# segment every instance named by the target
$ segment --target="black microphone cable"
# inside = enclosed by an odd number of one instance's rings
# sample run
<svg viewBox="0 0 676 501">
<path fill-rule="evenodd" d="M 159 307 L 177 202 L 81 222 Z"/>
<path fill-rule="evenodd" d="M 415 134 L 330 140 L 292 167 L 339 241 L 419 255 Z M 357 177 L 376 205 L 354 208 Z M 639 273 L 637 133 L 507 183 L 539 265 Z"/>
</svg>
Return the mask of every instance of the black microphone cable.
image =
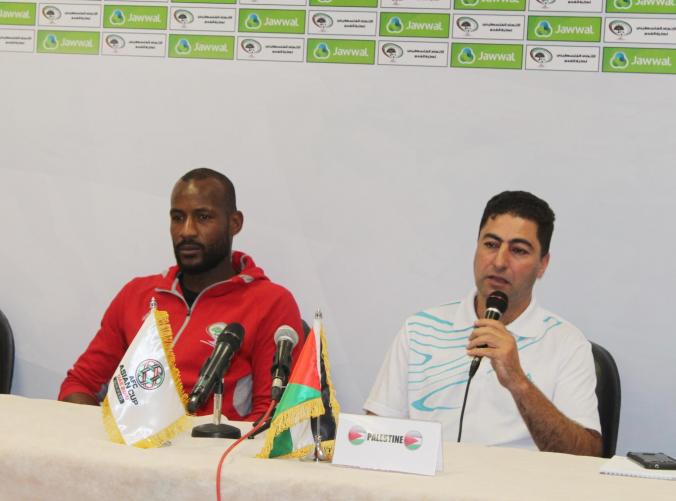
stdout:
<svg viewBox="0 0 676 501">
<path fill-rule="evenodd" d="M 484 318 L 498 320 L 502 317 L 508 306 L 508 297 L 503 291 L 493 291 L 488 297 L 486 301 L 486 310 L 484 313 Z M 469 389 L 471 382 L 479 367 L 482 357 L 475 356 L 472 361 L 468 373 L 468 377 L 462 405 L 460 418 L 457 442 L 460 443 L 461 441 L 464 416 Z M 487 346 L 482 344 L 481 349 Z"/>
</svg>

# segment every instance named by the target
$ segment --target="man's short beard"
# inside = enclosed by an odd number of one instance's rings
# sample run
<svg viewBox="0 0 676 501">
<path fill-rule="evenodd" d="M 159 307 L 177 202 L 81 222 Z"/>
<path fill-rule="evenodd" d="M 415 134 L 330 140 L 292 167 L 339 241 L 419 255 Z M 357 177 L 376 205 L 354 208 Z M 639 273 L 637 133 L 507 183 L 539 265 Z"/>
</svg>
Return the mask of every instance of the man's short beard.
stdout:
<svg viewBox="0 0 676 501">
<path fill-rule="evenodd" d="M 208 248 L 201 244 L 194 242 L 182 242 L 174 247 L 175 258 L 181 272 L 187 275 L 198 275 L 209 271 L 215 268 L 225 260 L 230 259 L 231 249 L 231 244 L 228 240 L 221 245 L 215 245 Z M 199 246 L 202 250 L 203 259 L 198 263 L 189 265 L 182 263 L 179 254 L 180 245 L 187 243 L 193 246 Z"/>
</svg>

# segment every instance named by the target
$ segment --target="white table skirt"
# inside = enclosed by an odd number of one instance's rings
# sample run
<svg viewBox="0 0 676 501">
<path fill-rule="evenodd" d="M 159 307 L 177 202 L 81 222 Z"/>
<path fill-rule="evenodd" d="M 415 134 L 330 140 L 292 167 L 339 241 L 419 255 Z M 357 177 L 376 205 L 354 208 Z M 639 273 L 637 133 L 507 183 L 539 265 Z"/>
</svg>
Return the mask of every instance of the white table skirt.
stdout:
<svg viewBox="0 0 676 501">
<path fill-rule="evenodd" d="M 262 435 L 255 440 L 247 440 L 230 454 L 222 469 L 222 499 L 272 499 L 276 501 L 305 499 L 338 500 L 429 499 L 516 500 L 627 499 L 676 500 L 676 482 L 607 476 L 597 473 L 604 459 L 449 443 L 444 446 L 445 471 L 432 477 L 352 469 L 295 460 L 266 460 L 254 458 L 262 443 Z M 193 438 L 187 433 L 176 438 L 169 447 L 142 450 L 109 442 L 102 426 L 100 408 L 0 394 L 0 500 L 125 500 L 215 500 L 215 476 L 218 460 L 231 440 Z"/>
</svg>

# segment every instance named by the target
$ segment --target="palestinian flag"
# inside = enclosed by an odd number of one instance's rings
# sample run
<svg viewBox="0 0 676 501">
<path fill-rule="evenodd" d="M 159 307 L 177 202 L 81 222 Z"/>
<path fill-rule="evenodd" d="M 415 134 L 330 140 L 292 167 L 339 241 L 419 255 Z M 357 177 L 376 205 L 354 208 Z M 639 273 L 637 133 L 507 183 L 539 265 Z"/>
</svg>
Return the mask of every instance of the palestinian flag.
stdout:
<svg viewBox="0 0 676 501">
<path fill-rule="evenodd" d="M 303 457 L 313 452 L 315 448 L 311 420 L 318 417 L 322 420 L 331 420 L 331 429 L 335 429 L 335 417 L 339 412 L 339 407 L 331 381 L 325 337 L 320 312 L 315 317 L 314 325 L 303 347 L 282 397 L 277 406 L 262 450 L 257 457 L 263 458 L 286 457 Z M 327 455 L 333 454 L 334 436 L 322 438 L 322 445 Z"/>
<path fill-rule="evenodd" d="M 185 410 L 185 404 L 187 400 L 175 362 L 172 346 L 173 336 L 167 312 L 156 310 L 156 304 L 153 299 L 149 313 L 118 366 L 109 384 L 106 397 L 102 406 L 104 426 L 111 441 L 143 448 L 158 447 L 191 425 Z"/>
</svg>

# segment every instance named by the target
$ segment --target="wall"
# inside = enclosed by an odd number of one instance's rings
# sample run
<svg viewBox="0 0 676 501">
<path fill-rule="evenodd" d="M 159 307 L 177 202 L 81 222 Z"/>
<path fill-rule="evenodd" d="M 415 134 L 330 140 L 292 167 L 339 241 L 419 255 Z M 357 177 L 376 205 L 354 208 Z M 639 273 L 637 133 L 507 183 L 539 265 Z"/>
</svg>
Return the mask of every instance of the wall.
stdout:
<svg viewBox="0 0 676 501">
<path fill-rule="evenodd" d="M 358 413 L 391 340 L 407 314 L 466 294 L 472 285 L 471 266 L 479 216 L 487 198 L 504 189 L 530 189 L 550 202 L 558 216 L 549 271 L 536 289 L 540 302 L 568 319 L 613 353 L 622 373 L 623 397 L 619 452 L 634 449 L 676 451 L 676 435 L 667 433 L 676 412 L 676 367 L 672 361 L 676 346 L 669 319 L 676 268 L 673 264 L 674 228 L 672 118 L 675 102 L 671 77 L 572 73 L 477 71 L 438 72 L 433 69 L 208 62 L 118 58 L 0 54 L 0 149 L 0 208 L 4 233 L 0 243 L 0 306 L 13 324 L 17 349 L 14 394 L 54 399 L 63 376 L 91 338 L 110 299 L 131 276 L 159 272 L 173 262 L 168 230 L 169 191 L 177 178 L 191 167 L 206 165 L 226 172 L 235 181 L 246 226 L 234 246 L 250 253 L 272 278 L 293 290 L 307 320 L 320 305 L 326 318 L 335 382 L 345 410 Z"/>
</svg>

